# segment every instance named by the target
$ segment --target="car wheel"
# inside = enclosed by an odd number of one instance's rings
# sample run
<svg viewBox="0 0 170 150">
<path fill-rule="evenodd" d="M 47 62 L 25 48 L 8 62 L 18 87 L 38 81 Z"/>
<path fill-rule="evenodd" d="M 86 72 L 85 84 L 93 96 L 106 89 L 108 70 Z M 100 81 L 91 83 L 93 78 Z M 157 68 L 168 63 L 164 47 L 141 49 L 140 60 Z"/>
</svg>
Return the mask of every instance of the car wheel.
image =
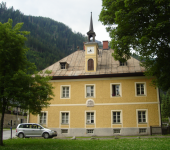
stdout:
<svg viewBox="0 0 170 150">
<path fill-rule="evenodd" d="M 20 138 L 24 138 L 24 134 L 23 133 L 19 133 L 18 137 Z"/>
<path fill-rule="evenodd" d="M 43 136 L 46 140 L 47 139 L 49 138 L 49 134 L 48 133 L 44 133 Z"/>
</svg>

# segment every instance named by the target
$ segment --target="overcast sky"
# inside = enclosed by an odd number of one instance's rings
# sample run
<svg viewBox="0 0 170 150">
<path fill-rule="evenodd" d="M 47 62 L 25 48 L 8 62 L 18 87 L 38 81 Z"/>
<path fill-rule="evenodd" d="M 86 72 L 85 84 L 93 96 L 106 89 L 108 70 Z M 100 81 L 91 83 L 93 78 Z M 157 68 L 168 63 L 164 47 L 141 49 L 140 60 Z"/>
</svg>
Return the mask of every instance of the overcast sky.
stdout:
<svg viewBox="0 0 170 150">
<path fill-rule="evenodd" d="M 6 2 L 6 5 L 9 9 L 9 7 L 13 6 L 15 10 L 18 9 L 25 15 L 39 16 L 46 17 L 50 18 L 56 21 L 61 22 L 68 26 L 74 31 L 79 32 L 85 35 L 88 35 L 86 34 L 89 30 L 90 20 L 91 11 L 92 13 L 93 23 L 93 27 L 96 34 L 96 39 L 100 41 L 106 40 L 110 41 L 110 38 L 108 32 L 106 32 L 105 26 L 100 22 L 98 21 L 100 12 L 101 12 L 102 6 L 102 0 L 3 0 L 3 2 Z"/>
</svg>

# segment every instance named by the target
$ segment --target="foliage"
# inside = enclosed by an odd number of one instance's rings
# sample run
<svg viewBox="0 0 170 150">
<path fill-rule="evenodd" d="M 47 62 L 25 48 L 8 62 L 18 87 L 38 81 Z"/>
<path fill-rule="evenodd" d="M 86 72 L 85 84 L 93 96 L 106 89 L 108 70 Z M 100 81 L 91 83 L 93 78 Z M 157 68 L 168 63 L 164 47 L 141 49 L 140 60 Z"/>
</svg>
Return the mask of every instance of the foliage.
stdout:
<svg viewBox="0 0 170 150">
<path fill-rule="evenodd" d="M 32 32 L 27 36 L 26 46 L 30 48 L 30 49 L 27 53 L 27 57 L 29 61 L 35 63 L 35 66 L 36 64 L 38 70 L 41 70 L 45 68 L 59 60 L 65 56 L 66 56 L 72 53 L 77 50 L 77 46 L 79 46 L 81 50 L 82 48 L 83 50 L 83 42 L 87 41 L 86 40 L 86 37 L 80 33 L 73 33 L 71 29 L 63 23 L 55 21 L 49 18 L 41 17 L 27 16 L 18 10 L 14 10 L 14 8 L 13 7 L 9 8 L 6 7 L 6 3 L 1 2 L 0 7 L 0 22 L 4 23 L 8 21 L 8 17 L 12 19 L 14 25 L 18 23 L 19 22 L 24 22 L 24 24 L 22 28 L 23 31 L 28 31 Z"/>
<path fill-rule="evenodd" d="M 52 78 L 48 77 L 50 76 L 42 77 L 37 73 L 35 72 L 36 68 L 35 65 L 29 62 L 26 57 L 26 53 L 28 49 L 25 45 L 25 41 L 28 39 L 24 36 L 30 33 L 26 31 L 20 31 L 21 27 L 22 27 L 23 23 L 19 23 L 12 27 L 12 21 L 10 18 L 8 22 L 3 24 L 0 21 L 0 79 L 0 113 L 2 113 L 1 121 L 0 126 L 0 145 L 3 145 L 2 139 L 3 123 L 5 110 L 10 106 L 14 107 L 18 106 L 22 109 L 29 109 L 30 113 L 36 114 L 40 113 L 43 107 L 47 107 L 49 104 L 49 102 L 52 98 L 53 94 L 52 89 L 53 89 L 52 85 L 47 82 Z"/>
<path fill-rule="evenodd" d="M 145 60 L 142 64 L 147 70 L 145 74 L 148 76 L 156 76 L 156 80 L 153 80 L 153 85 L 158 86 L 163 90 L 166 91 L 169 89 L 170 85 L 170 45 L 169 47 L 170 39 L 170 30 L 169 32 L 170 24 L 169 20 L 170 12 L 170 0 L 150 0 L 146 1 L 140 0 L 103 0 L 101 12 L 99 16 L 99 20 L 105 25 L 109 25 L 106 30 L 109 32 L 111 39 L 110 45 L 114 50 L 113 56 L 116 60 L 125 61 L 131 57 L 132 49 Z M 117 27 L 113 26 L 117 24 Z"/>
<path fill-rule="evenodd" d="M 18 150 L 22 149 L 27 150 L 47 150 L 45 149 L 52 150 L 56 150 L 54 149 L 61 150 L 80 150 L 78 149 L 85 150 L 96 150 L 100 149 L 105 150 L 114 150 L 112 149 L 118 150 L 122 150 L 126 149 L 133 150 L 137 149 L 136 150 L 140 149 L 145 150 L 156 150 L 165 149 L 163 150 L 169 149 L 169 146 L 170 138 L 162 138 L 140 139 L 124 139 L 104 140 L 71 140 L 51 139 L 34 139 L 29 138 L 25 139 L 18 139 L 6 140 L 4 141 L 5 145 L 5 146 L 0 149 L 3 150 L 7 149 L 14 150 Z"/>
<path fill-rule="evenodd" d="M 170 89 L 169 89 L 166 94 L 161 94 L 161 113 L 162 117 L 170 117 Z"/>
</svg>

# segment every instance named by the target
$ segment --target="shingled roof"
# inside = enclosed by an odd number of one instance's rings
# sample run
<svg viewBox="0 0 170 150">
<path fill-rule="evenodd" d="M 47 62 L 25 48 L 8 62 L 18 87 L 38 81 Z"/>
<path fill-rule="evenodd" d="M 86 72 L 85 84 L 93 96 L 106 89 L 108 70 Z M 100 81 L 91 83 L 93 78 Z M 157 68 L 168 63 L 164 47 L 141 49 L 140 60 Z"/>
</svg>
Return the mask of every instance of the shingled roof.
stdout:
<svg viewBox="0 0 170 150">
<path fill-rule="evenodd" d="M 85 52 L 84 50 L 80 50 L 76 51 L 68 56 L 55 63 L 43 70 L 43 76 L 46 76 L 45 72 L 46 70 L 50 70 L 53 72 L 49 75 L 54 77 L 53 78 L 53 79 L 72 78 L 78 78 L 97 77 L 108 77 L 117 76 L 115 77 L 122 76 L 141 76 L 145 70 L 146 69 L 140 66 L 140 61 L 132 57 L 127 61 L 127 65 L 125 66 L 120 66 L 120 65 L 119 61 L 115 61 L 113 57 L 112 56 L 113 51 L 112 49 L 106 50 L 99 49 L 98 62 L 97 67 L 97 71 L 95 72 L 85 72 Z M 62 62 L 67 62 L 68 66 L 68 68 L 66 69 L 61 69 L 60 67 L 60 63 Z"/>
</svg>

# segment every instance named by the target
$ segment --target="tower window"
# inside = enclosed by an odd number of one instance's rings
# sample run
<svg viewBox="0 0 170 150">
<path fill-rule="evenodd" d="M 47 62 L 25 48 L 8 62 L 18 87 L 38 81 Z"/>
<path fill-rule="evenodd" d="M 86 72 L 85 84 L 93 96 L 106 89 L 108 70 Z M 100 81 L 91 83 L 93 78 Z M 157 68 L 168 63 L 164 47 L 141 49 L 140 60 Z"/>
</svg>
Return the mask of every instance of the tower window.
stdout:
<svg viewBox="0 0 170 150">
<path fill-rule="evenodd" d="M 94 63 L 93 59 L 89 59 L 88 62 L 88 68 L 89 72 L 90 70 L 94 70 Z"/>
</svg>

